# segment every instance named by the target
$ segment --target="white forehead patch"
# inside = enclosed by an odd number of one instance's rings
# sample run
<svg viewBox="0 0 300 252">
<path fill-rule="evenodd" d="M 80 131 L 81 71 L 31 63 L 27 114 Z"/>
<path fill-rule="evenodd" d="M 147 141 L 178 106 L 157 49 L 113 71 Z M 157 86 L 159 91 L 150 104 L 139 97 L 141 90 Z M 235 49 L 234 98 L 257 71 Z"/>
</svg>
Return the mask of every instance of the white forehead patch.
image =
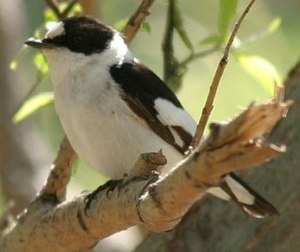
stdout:
<svg viewBox="0 0 300 252">
<path fill-rule="evenodd" d="M 64 26 L 62 22 L 50 22 L 52 23 L 48 23 L 47 26 L 48 31 L 45 36 L 45 38 L 47 38 L 52 39 L 56 37 L 64 34 L 65 33 Z"/>
</svg>

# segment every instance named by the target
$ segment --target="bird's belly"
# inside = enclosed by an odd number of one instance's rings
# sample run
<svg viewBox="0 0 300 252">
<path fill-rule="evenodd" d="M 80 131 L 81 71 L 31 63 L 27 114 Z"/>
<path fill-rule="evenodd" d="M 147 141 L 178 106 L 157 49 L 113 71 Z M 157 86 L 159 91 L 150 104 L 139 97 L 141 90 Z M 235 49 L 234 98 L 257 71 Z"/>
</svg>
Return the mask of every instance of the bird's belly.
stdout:
<svg viewBox="0 0 300 252">
<path fill-rule="evenodd" d="M 65 97 L 63 103 L 58 102 L 56 96 L 56 109 L 66 134 L 78 156 L 90 166 L 105 175 L 115 179 L 120 178 L 133 167 L 140 154 L 148 152 L 158 152 L 161 148 L 167 159 L 167 164 L 164 170 L 170 169 L 182 159 L 182 155 L 174 148 L 153 132 L 150 129 L 143 120 L 139 118 L 127 107 L 126 103 L 121 100 L 113 100 L 108 97 L 104 98 L 102 105 L 96 108 L 83 103 L 79 107 L 77 103 L 73 101 L 68 103 Z M 68 104 L 72 105 L 77 104 L 76 110 L 73 106 L 68 107 Z"/>
</svg>

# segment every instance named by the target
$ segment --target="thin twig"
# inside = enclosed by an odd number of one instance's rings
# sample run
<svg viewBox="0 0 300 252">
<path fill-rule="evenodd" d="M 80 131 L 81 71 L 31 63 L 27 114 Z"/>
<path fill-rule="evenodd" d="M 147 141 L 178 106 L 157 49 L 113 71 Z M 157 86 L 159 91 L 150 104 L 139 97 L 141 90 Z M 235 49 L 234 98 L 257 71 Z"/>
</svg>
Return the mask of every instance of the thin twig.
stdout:
<svg viewBox="0 0 300 252">
<path fill-rule="evenodd" d="M 72 0 L 62 12 L 60 11 L 58 6 L 55 2 L 54 0 L 45 0 L 45 1 L 49 8 L 53 11 L 55 15 L 58 20 L 62 20 L 66 18 L 75 5 L 79 0 Z"/>
<path fill-rule="evenodd" d="M 149 10 L 152 5 L 154 2 L 154 0 L 143 0 L 142 2 L 136 11 L 131 17 L 127 23 L 125 27 L 122 32 L 123 32 L 125 39 L 124 39 L 126 44 L 130 43 L 132 40 L 134 36 L 135 36 L 141 25 L 149 14 L 150 14 Z"/>
<path fill-rule="evenodd" d="M 183 77 L 187 70 L 187 66 L 186 64 L 190 62 L 195 55 L 193 46 L 184 28 L 182 15 L 180 9 L 178 5 L 178 0 L 169 0 L 168 6 L 165 32 L 162 45 L 163 57 L 163 78 L 164 80 L 172 90 L 176 92 L 182 85 L 183 81 Z M 174 36 L 175 32 L 178 34 L 181 40 L 185 45 L 190 52 L 189 56 L 181 62 L 175 55 L 174 44 Z"/>
<path fill-rule="evenodd" d="M 168 4 L 167 16 L 165 32 L 162 48 L 163 48 L 163 77 L 166 82 L 169 78 L 171 76 L 174 74 L 174 65 L 176 65 L 177 61 L 174 55 L 174 50 L 173 41 L 175 25 L 174 16 L 175 3 L 174 1 L 176 0 L 170 0 Z"/>
<path fill-rule="evenodd" d="M 186 67 L 188 64 L 197 59 L 202 58 L 211 54 L 214 52 L 218 51 L 221 47 L 221 45 L 217 45 L 202 51 L 194 53 L 190 55 L 185 59 L 178 65 L 178 68 Z"/>
<path fill-rule="evenodd" d="M 13 112 L 9 118 L 9 123 L 11 122 L 13 117 L 19 110 L 34 92 L 38 86 L 45 77 L 46 76 L 40 73 L 42 72 L 38 72 L 37 74 L 36 81 L 22 99 Z M 78 0 L 74 0 L 68 4 L 68 5 L 65 10 L 61 13 L 57 5 L 54 0 L 45 0 L 45 1 L 49 8 L 53 11 L 55 15 L 59 20 L 66 16 L 74 6 Z"/>
<path fill-rule="evenodd" d="M 62 14 L 59 9 L 57 5 L 54 0 L 45 0 L 45 1 L 48 6 L 54 13 L 58 20 L 61 20 L 62 18 Z"/>
<path fill-rule="evenodd" d="M 75 5 L 79 0 L 72 0 L 64 10 L 61 14 L 61 19 L 65 19 L 68 15 Z"/>
<path fill-rule="evenodd" d="M 66 196 L 66 192 L 67 186 L 70 180 L 72 172 L 72 167 L 73 163 L 77 157 L 68 140 L 66 136 L 65 136 L 60 146 L 60 149 L 57 156 L 53 166 L 48 176 L 47 181 L 45 185 L 42 189 L 37 198 L 43 197 L 47 197 L 51 196 L 53 200 L 54 199 L 59 203 L 64 201 Z"/>
<path fill-rule="evenodd" d="M 39 71 L 38 70 L 36 80 L 35 82 L 22 99 L 16 107 L 14 111 L 11 114 L 7 123 L 10 124 L 12 123 L 13 119 L 13 118 L 16 114 L 23 106 L 27 100 L 31 97 L 39 85 L 45 78 L 46 76 Z"/>
<path fill-rule="evenodd" d="M 207 98 L 205 105 L 202 111 L 201 117 L 197 126 L 197 129 L 189 149 L 193 149 L 196 148 L 199 144 L 204 132 L 204 130 L 208 121 L 210 115 L 213 108 L 213 104 L 220 81 L 228 61 L 228 58 L 229 52 L 235 37 L 237 33 L 239 28 L 245 17 L 251 8 L 255 1 L 256 0 L 251 0 L 236 23 L 234 28 L 231 34 L 227 44 L 224 51 L 224 54 L 219 63 L 213 79 L 212 83 L 210 87 L 210 91 Z"/>
</svg>

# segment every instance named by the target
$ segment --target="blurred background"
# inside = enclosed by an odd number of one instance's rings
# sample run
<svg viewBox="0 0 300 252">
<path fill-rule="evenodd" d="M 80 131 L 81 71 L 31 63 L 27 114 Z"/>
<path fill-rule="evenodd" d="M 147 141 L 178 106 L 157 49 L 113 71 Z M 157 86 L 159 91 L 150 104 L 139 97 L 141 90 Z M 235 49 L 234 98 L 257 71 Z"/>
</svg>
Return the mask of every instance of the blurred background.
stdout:
<svg viewBox="0 0 300 252">
<path fill-rule="evenodd" d="M 43 60 L 36 57 L 36 52 L 23 46 L 24 41 L 30 37 L 38 35 L 36 31 L 42 27 L 45 22 L 46 1 L 20 0 L 0 0 L 0 7 L 0 201 L 0 216 L 7 208 L 9 204 L 13 203 L 12 212 L 16 215 L 26 206 L 43 185 L 64 134 L 57 117 L 52 103 L 48 103 L 51 99 L 51 82 L 48 75 L 41 75 L 34 64 L 43 64 Z M 241 27 L 218 93 L 210 121 L 225 121 L 232 117 L 251 102 L 264 100 L 271 96 L 273 83 L 284 79 L 288 72 L 299 60 L 300 50 L 299 42 L 300 38 L 300 0 L 266 0 L 257 1 Z M 218 22 L 220 15 L 220 0 L 179 0 L 178 5 L 182 15 L 184 28 L 197 53 L 211 47 L 209 38 L 219 33 Z M 178 98 L 197 121 L 199 117 L 215 70 L 222 55 L 222 50 L 215 51 L 188 64 L 181 87 L 177 91 Z M 140 31 L 129 47 L 137 57 L 162 77 L 163 71 L 162 41 L 164 37 L 168 0 L 156 0 L 148 19 L 149 27 Z M 81 4 L 84 12 L 118 28 L 134 11 L 140 2 L 136 0 L 82 0 Z M 70 198 L 84 190 L 93 190 L 106 180 L 78 160 L 75 167 L 68 193 Z M 29 97 L 34 97 L 38 94 L 44 94 L 44 102 L 48 104 L 18 122 L 11 122 L 16 111 L 30 93 Z M 190 51 L 177 34 L 174 41 L 176 55 L 181 61 L 190 55 Z M 139 239 L 134 240 L 129 244 L 118 239 L 107 251 L 130 251 Z M 237 15 L 241 13 L 247 1 L 238 1 Z M 131 237 L 137 237 L 134 230 Z M 234 22 L 230 22 L 230 29 Z M 102 249 L 106 246 L 104 241 Z"/>
</svg>

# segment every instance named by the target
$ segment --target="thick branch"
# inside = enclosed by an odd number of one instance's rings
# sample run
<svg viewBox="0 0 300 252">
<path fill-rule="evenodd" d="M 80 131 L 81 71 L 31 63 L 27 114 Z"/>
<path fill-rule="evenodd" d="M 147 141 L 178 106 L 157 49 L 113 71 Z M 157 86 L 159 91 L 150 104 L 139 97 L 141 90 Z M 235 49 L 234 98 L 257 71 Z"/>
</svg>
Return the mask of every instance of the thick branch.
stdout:
<svg viewBox="0 0 300 252">
<path fill-rule="evenodd" d="M 207 188 L 217 185 L 221 180 L 222 175 L 232 171 L 245 169 L 266 161 L 282 153 L 284 149 L 271 144 L 267 144 L 261 136 L 270 130 L 285 113 L 290 103 L 284 103 L 277 98 L 265 104 L 259 105 L 252 105 L 238 117 L 226 125 L 220 125 L 213 127 L 210 137 L 202 144 L 199 152 L 194 152 L 175 169 L 162 178 L 157 177 L 157 173 L 150 173 L 143 167 L 147 162 L 154 170 L 166 161 L 162 158 L 155 158 L 155 154 L 143 155 L 137 163 L 138 168 L 133 169 L 130 176 L 120 181 L 111 181 L 90 194 L 84 194 L 68 203 L 57 205 L 55 199 L 51 202 L 40 197 L 36 199 L 18 221 L 16 228 L 0 241 L 0 247 L 5 251 L 76 251 L 90 248 L 98 241 L 116 232 L 137 224 L 143 224 L 153 231 L 161 231 L 173 229 L 193 203 L 205 195 Z M 158 157 L 162 155 L 158 153 Z"/>
<path fill-rule="evenodd" d="M 58 202 L 64 202 L 66 195 L 66 191 L 68 183 L 69 183 L 72 172 L 72 166 L 74 161 L 77 157 L 69 142 L 67 138 L 65 137 L 62 142 L 59 150 L 58 155 L 55 160 L 49 175 L 48 176 L 47 181 L 45 185 L 37 197 L 41 197 L 44 198 L 50 196 L 56 198 Z"/>
</svg>

